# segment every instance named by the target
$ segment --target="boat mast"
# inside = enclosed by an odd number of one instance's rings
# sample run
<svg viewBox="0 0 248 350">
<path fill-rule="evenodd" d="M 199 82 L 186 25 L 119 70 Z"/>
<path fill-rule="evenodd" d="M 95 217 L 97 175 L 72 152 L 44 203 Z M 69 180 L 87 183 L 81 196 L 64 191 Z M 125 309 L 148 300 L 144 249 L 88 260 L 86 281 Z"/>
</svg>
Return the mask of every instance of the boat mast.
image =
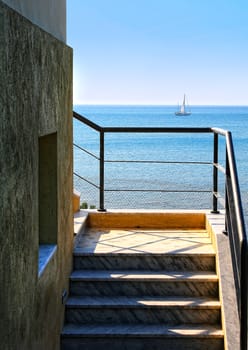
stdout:
<svg viewBox="0 0 248 350">
<path fill-rule="evenodd" d="M 181 109 L 181 113 L 185 113 L 185 95 L 184 93 L 183 105 L 182 103 Z"/>
</svg>

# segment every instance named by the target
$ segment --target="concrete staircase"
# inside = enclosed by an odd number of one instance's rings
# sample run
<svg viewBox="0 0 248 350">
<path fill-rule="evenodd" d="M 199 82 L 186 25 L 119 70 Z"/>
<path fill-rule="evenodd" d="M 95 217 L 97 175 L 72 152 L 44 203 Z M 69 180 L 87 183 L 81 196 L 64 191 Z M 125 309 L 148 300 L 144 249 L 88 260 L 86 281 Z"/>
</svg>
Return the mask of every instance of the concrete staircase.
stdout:
<svg viewBox="0 0 248 350">
<path fill-rule="evenodd" d="M 221 307 L 219 299 L 218 278 L 216 272 L 215 253 L 212 247 L 210 238 L 205 230 L 189 230 L 175 229 L 171 230 L 133 229 L 123 230 L 88 230 L 82 237 L 81 243 L 75 248 L 74 257 L 74 270 L 71 275 L 70 282 L 70 296 L 66 305 L 65 323 L 61 337 L 61 349 L 66 350 L 85 349 L 89 350 L 104 349 L 118 350 L 127 349 L 144 350 L 149 349 L 158 350 L 162 349 L 177 350 L 218 350 L 224 350 L 224 339 L 221 323 Z M 129 234 L 129 242 L 123 243 Z"/>
</svg>

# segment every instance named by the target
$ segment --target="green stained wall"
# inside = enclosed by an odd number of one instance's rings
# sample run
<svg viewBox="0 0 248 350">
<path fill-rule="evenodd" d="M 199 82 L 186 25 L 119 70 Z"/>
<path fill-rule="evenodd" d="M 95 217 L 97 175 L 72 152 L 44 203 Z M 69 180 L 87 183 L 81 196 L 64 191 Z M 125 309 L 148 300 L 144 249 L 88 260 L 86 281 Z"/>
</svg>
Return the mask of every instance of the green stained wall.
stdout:
<svg viewBox="0 0 248 350">
<path fill-rule="evenodd" d="M 63 43 L 30 22 L 0 1 L 0 348 L 6 350 L 59 350 L 59 336 L 63 321 L 64 308 L 60 298 L 64 289 L 68 290 L 68 278 L 72 264 L 73 223 L 72 202 L 72 50 Z M 52 217 L 52 242 L 57 244 L 57 249 L 42 275 L 38 278 L 38 258 L 41 224 L 39 224 L 40 209 L 41 203 L 39 197 L 40 179 L 42 171 L 39 167 L 39 140 L 47 135 L 56 135 L 56 150 L 52 154 L 50 162 L 52 176 L 56 177 L 51 182 L 56 188 L 51 193 L 50 212 L 58 213 L 55 221 Z M 49 241 L 50 234 L 46 237 L 44 232 L 45 241 Z"/>
</svg>

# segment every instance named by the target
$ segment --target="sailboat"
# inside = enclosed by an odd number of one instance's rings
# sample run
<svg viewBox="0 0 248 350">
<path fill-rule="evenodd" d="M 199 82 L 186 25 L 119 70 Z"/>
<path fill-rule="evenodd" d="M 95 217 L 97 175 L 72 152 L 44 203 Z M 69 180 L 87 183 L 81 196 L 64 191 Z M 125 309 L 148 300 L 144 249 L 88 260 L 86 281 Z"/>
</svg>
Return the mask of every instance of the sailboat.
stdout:
<svg viewBox="0 0 248 350">
<path fill-rule="evenodd" d="M 186 102 L 186 97 L 184 93 L 184 97 L 183 102 L 178 111 L 174 113 L 176 114 L 174 115 L 181 116 L 186 116 L 191 115 L 191 112 L 189 108 L 188 109 L 187 111 L 186 106 L 185 100 Z"/>
</svg>

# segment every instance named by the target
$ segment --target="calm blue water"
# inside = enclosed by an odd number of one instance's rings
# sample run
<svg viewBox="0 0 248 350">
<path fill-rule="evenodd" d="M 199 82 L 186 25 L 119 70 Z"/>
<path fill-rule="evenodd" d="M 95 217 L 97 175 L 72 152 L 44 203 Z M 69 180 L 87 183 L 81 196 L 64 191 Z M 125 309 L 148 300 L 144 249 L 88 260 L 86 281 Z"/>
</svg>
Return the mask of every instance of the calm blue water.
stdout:
<svg viewBox="0 0 248 350">
<path fill-rule="evenodd" d="M 191 107 L 192 115 L 185 117 L 174 116 L 175 106 L 74 106 L 74 110 L 102 126 L 144 126 L 217 127 L 231 131 L 233 136 L 237 164 L 243 204 L 246 214 L 248 205 L 248 185 L 247 181 L 248 167 L 248 107 L 200 106 Z M 212 162 L 212 135 L 204 134 L 199 135 L 187 134 L 156 135 L 152 134 L 112 134 L 106 136 L 105 142 L 106 160 L 133 160 L 138 159 L 142 160 L 181 161 L 191 161 Z M 205 164 L 197 167 L 190 165 L 183 165 L 179 168 L 175 163 L 150 166 L 144 163 L 140 164 L 116 163 L 106 163 L 105 189 L 125 189 L 129 188 L 158 190 L 162 188 L 167 190 L 180 189 L 211 190 L 212 172 L 211 167 Z M 171 208 L 188 208 L 190 194 L 180 194 L 176 196 L 170 193 L 152 193 L 106 192 L 106 207 L 118 208 L 123 207 L 130 207 Z M 98 162 L 87 155 L 82 156 L 82 152 L 74 148 L 74 166 L 76 171 L 94 183 L 98 183 Z M 82 126 L 80 122 L 74 121 L 74 141 L 98 156 L 99 138 L 98 133 Z M 75 187 L 85 194 L 85 199 L 88 203 L 97 205 L 98 197 L 97 192 L 91 184 L 86 188 L 77 180 Z M 212 204 L 209 194 L 198 194 L 193 197 L 193 206 L 205 208 Z M 224 162 L 225 147 L 221 141 L 220 152 L 220 160 Z M 222 184 L 222 180 L 220 175 L 220 191 Z"/>
</svg>

